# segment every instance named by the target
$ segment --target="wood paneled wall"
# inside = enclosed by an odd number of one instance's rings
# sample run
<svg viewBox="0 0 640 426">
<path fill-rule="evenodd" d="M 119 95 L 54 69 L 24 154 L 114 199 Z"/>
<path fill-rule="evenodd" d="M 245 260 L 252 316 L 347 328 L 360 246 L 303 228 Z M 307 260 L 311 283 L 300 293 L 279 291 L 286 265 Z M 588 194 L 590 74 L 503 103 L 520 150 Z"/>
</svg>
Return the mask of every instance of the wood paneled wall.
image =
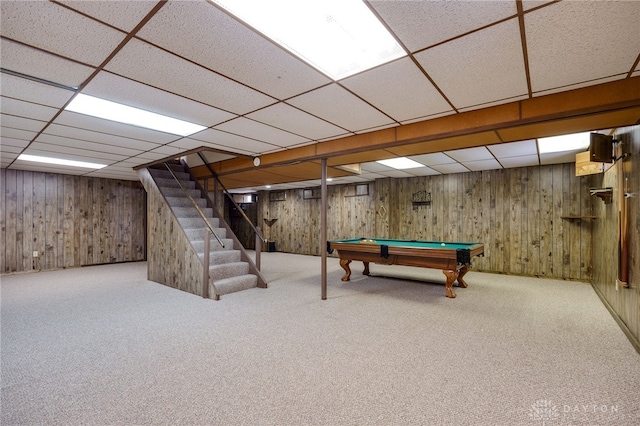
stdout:
<svg viewBox="0 0 640 426">
<path fill-rule="evenodd" d="M 148 238 L 149 250 L 147 263 L 148 271 L 148 279 L 180 290 L 203 296 L 204 292 L 203 285 L 203 276 L 204 268 L 201 262 L 180 225 L 147 169 L 140 169 L 138 174 L 147 193 L 148 201 Z"/>
<path fill-rule="evenodd" d="M 144 260 L 146 256 L 146 238 L 145 234 L 146 206 L 145 192 L 139 182 L 106 179 L 27 171 L 1 169 L 0 184 L 2 200 L 0 208 L 0 223 L 2 227 L 0 242 L 2 249 L 0 256 L 0 272 L 7 273 L 64 268 L 109 263 Z M 33 257 L 33 251 L 38 251 L 38 257 Z"/>
<path fill-rule="evenodd" d="M 591 237 L 592 220 L 586 219 L 561 219 L 565 216 L 588 216 L 592 214 L 589 179 L 576 177 L 573 163 L 556 165 L 410 178 L 391 178 L 379 179 L 369 184 L 369 196 L 347 196 L 353 193 L 349 185 L 328 186 L 328 239 L 336 239 L 358 237 L 369 237 L 449 241 L 482 242 L 485 246 L 485 257 L 474 261 L 474 270 L 513 274 L 583 280 L 590 280 L 592 272 Z M 269 201 L 268 191 L 259 195 L 259 217 L 278 218 L 278 222 L 265 234 L 275 242 L 278 251 L 319 255 L 322 248 L 319 240 L 320 230 L 320 200 L 303 200 L 303 190 L 288 190 L 285 201 Z M 412 194 L 419 191 L 431 192 L 432 205 L 413 207 Z"/>
<path fill-rule="evenodd" d="M 593 284 L 635 346 L 640 352 L 640 126 L 633 126 L 619 130 L 615 137 L 625 143 L 632 155 L 628 158 L 618 162 L 605 173 L 593 176 L 593 187 L 613 187 L 613 201 L 608 205 L 595 196 L 592 201 L 594 213 L 597 218 L 594 225 L 593 236 L 594 269 Z M 619 187 L 618 176 L 622 169 L 624 178 L 628 179 L 628 191 L 634 195 L 628 199 L 629 227 L 628 231 L 629 249 L 629 288 L 616 287 L 616 280 L 618 271 L 619 199 L 620 191 L 625 189 Z"/>
</svg>

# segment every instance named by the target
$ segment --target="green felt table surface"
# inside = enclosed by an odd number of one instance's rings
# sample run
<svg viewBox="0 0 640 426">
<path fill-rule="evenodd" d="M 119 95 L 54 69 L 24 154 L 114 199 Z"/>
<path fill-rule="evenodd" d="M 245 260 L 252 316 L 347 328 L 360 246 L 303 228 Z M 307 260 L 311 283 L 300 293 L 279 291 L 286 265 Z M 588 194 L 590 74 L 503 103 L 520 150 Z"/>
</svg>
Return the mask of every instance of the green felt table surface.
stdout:
<svg viewBox="0 0 640 426">
<path fill-rule="evenodd" d="M 375 244 L 392 246 L 403 247 L 428 248 L 437 248 L 442 249 L 446 248 L 451 249 L 467 249 L 480 243 L 454 242 L 444 242 L 445 246 L 442 246 L 443 241 L 432 241 L 410 240 L 387 239 L 373 238 L 364 238 L 367 240 L 373 240 Z M 331 243 L 344 243 L 359 244 L 362 238 L 355 238 L 351 239 L 332 240 Z"/>
</svg>

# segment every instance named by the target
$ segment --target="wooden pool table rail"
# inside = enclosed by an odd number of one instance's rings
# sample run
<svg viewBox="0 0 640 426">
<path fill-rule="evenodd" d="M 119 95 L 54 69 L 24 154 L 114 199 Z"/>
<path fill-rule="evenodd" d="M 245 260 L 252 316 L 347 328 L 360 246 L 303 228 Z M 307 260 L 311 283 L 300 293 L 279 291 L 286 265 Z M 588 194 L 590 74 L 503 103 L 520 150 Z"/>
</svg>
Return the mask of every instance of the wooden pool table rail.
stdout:
<svg viewBox="0 0 640 426">
<path fill-rule="evenodd" d="M 327 242 L 327 248 L 330 253 L 335 249 L 338 253 L 341 267 L 345 270 L 345 274 L 340 280 L 349 282 L 351 274 L 350 261 L 362 261 L 364 265 L 363 275 L 370 275 L 369 263 L 422 267 L 441 269 L 446 277 L 445 290 L 446 297 L 453 298 L 457 297 L 453 288 L 453 283 L 457 281 L 459 286 L 464 288 L 468 286 L 463 277 L 471 268 L 471 258 L 484 255 L 484 248 L 482 244 L 469 244 L 467 248 L 427 248 L 412 246 L 402 246 L 378 244 L 374 243 L 344 242 Z"/>
</svg>

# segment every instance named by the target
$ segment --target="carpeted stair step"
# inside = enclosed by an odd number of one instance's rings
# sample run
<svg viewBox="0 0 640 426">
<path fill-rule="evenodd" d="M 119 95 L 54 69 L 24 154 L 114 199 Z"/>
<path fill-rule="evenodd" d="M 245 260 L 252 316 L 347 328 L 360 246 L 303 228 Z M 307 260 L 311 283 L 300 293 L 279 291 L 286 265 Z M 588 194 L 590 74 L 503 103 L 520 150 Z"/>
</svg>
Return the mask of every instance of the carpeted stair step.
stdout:
<svg viewBox="0 0 640 426">
<path fill-rule="evenodd" d="M 233 239 L 225 238 L 220 238 L 226 247 L 222 247 L 215 238 L 216 237 L 211 237 L 210 246 L 211 251 L 220 250 L 228 250 L 234 248 L 234 244 Z M 204 253 L 204 240 L 202 239 L 200 240 L 194 240 L 191 242 L 194 248 L 197 253 Z"/>
<path fill-rule="evenodd" d="M 193 217 L 179 217 L 178 215 L 178 220 L 182 227 L 185 229 L 201 228 L 205 226 L 204 221 L 200 215 Z M 211 226 L 215 228 L 219 228 L 219 218 L 207 217 L 208 221 Z"/>
<path fill-rule="evenodd" d="M 221 280 L 242 275 L 249 274 L 249 264 L 246 262 L 231 262 L 233 263 L 228 263 L 211 265 L 209 269 L 211 278 L 216 283 Z"/>
<path fill-rule="evenodd" d="M 173 188 L 175 187 L 162 187 L 161 192 L 167 197 L 187 197 L 187 193 L 192 197 L 196 199 L 202 198 L 202 195 L 199 189 L 187 189 L 185 186 L 185 190 L 179 187 Z"/>
<path fill-rule="evenodd" d="M 172 178 L 168 179 L 164 178 L 155 178 L 157 185 L 161 191 L 165 188 L 181 188 L 177 181 Z M 196 182 L 188 180 L 181 180 L 180 182 L 184 188 L 190 189 L 194 189 L 196 186 Z"/>
<path fill-rule="evenodd" d="M 172 175 L 168 170 L 164 169 L 149 169 L 150 174 L 156 179 L 165 179 L 175 181 Z M 174 170 L 174 175 L 181 181 L 190 181 L 191 175 L 183 171 L 178 171 Z"/>
<path fill-rule="evenodd" d="M 167 202 L 170 207 L 186 207 L 190 206 L 193 207 L 192 201 L 187 197 L 166 197 Z M 206 207 L 206 200 L 203 198 L 199 198 L 195 200 L 197 205 L 202 208 L 202 207 Z"/>
<path fill-rule="evenodd" d="M 215 288 L 218 294 L 222 295 L 257 287 L 257 276 L 248 274 L 220 280 L 215 282 Z M 214 294 L 213 289 L 210 288 L 210 294 Z"/>
<path fill-rule="evenodd" d="M 190 206 L 185 207 L 175 206 L 171 206 L 174 213 L 179 220 L 183 218 L 198 218 L 198 220 L 202 220 L 201 219 L 200 215 L 195 207 L 191 204 Z M 213 208 L 201 208 L 204 215 L 212 220 L 218 220 L 217 218 L 213 218 Z M 215 226 L 219 226 L 219 222 L 217 222 Z"/>
<path fill-rule="evenodd" d="M 197 228 L 184 228 L 184 231 L 190 241 L 204 240 L 205 233 L 205 229 L 209 229 L 202 227 L 205 225 L 201 225 L 201 227 Z M 224 240 L 226 237 L 226 228 L 214 228 L 215 233 L 220 239 Z M 215 240 L 215 236 L 211 235 L 212 240 Z"/>
<path fill-rule="evenodd" d="M 210 265 L 223 264 L 228 263 L 241 262 L 241 252 L 238 250 L 211 250 L 210 253 Z M 204 252 L 198 252 L 198 257 L 202 262 L 204 257 Z"/>
</svg>

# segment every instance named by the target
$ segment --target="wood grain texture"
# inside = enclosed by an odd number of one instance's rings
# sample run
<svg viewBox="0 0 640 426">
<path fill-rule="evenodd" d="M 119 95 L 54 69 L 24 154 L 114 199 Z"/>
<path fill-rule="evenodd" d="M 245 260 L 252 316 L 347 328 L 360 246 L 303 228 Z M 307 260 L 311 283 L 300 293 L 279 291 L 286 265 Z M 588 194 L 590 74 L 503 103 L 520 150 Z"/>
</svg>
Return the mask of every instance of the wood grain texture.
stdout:
<svg viewBox="0 0 640 426">
<path fill-rule="evenodd" d="M 139 182 L 125 181 L 26 171 L 2 169 L 1 192 L 2 251 L 0 258 L 0 273 L 9 273 L 74 267 L 106 263 L 112 263 L 146 259 L 146 236 L 144 231 L 146 200 L 145 192 Z M 128 204 L 116 200 L 129 200 Z M 38 257 L 33 256 L 34 251 L 38 251 Z M 135 234 L 129 231 L 137 228 Z"/>
<path fill-rule="evenodd" d="M 585 200 L 589 193 L 589 182 L 575 176 L 572 163 L 547 166 L 471 172 L 467 173 L 398 179 L 392 178 L 378 179 L 370 184 L 370 192 L 367 196 L 349 197 L 346 185 L 328 186 L 329 221 L 328 239 L 337 239 L 361 237 L 411 239 L 445 241 L 478 242 L 485 244 L 485 257 L 474 260 L 474 270 L 590 281 L 592 270 L 591 237 L 591 221 L 562 221 L 563 211 L 589 215 L 591 207 Z M 279 218 L 278 222 L 268 232 L 278 251 L 316 255 L 320 254 L 319 234 L 320 199 L 302 200 L 302 190 L 288 190 L 285 201 L 269 202 L 268 192 L 259 195 L 258 217 Z M 431 193 L 433 203 L 429 206 L 413 206 L 412 194 L 423 190 Z"/>
<path fill-rule="evenodd" d="M 147 169 L 140 169 L 138 174 L 147 194 L 147 202 L 148 224 L 147 239 L 150 249 L 148 255 L 148 279 L 187 292 L 202 296 L 203 292 L 202 279 L 204 270 L 202 264 L 177 220 Z"/>
<path fill-rule="evenodd" d="M 595 216 L 591 243 L 593 248 L 593 284 L 636 347 L 640 352 L 640 154 L 640 126 L 630 126 L 617 131 L 616 138 L 626 144 L 630 157 L 618 162 L 603 174 L 591 176 L 592 187 L 612 187 L 614 192 L 613 202 L 609 204 L 594 196 L 589 200 Z M 629 249 L 629 288 L 616 287 L 616 280 L 618 273 L 618 261 L 619 191 L 625 189 L 619 187 L 618 177 L 621 172 L 628 181 L 629 192 L 635 195 L 628 199 L 628 213 L 629 227 L 628 231 Z"/>
</svg>

